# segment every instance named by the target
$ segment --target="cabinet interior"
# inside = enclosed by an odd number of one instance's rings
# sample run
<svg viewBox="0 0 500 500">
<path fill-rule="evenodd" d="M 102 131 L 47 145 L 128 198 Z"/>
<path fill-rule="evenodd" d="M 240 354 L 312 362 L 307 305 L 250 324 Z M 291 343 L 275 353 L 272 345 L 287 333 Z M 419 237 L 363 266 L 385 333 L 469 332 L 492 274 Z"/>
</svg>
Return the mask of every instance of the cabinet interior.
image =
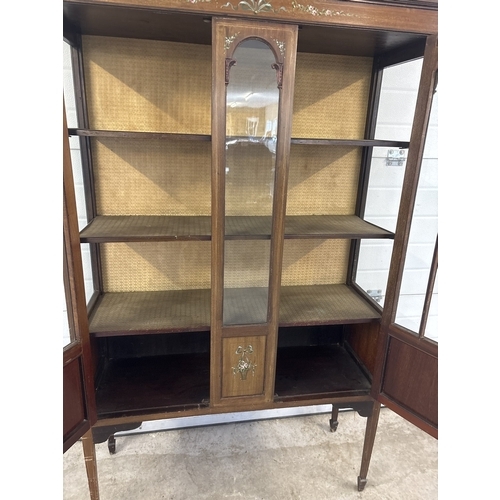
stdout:
<svg viewBox="0 0 500 500">
<path fill-rule="evenodd" d="M 211 22 L 203 16 L 104 6 L 65 4 L 65 28 L 70 40 L 74 31 L 81 33 L 81 68 L 86 122 L 69 133 L 80 138 L 87 155 L 87 199 L 89 224 L 81 232 L 81 242 L 90 244 L 98 271 L 94 277 L 97 293 L 89 311 L 90 331 L 98 361 L 96 399 L 99 417 L 106 418 L 205 408 L 210 405 L 211 225 L 211 103 L 212 71 Z M 288 179 L 275 384 L 275 402 L 327 401 L 331 398 L 369 396 L 375 344 L 382 309 L 352 282 L 357 241 L 364 238 L 393 239 L 394 233 L 363 220 L 361 207 L 368 174 L 367 157 L 374 146 L 408 147 L 406 143 L 385 138 L 376 141 L 369 133 L 370 110 L 376 97 L 374 71 L 382 59 L 402 61 L 423 55 L 425 36 L 408 33 L 304 25 L 299 28 Z M 231 251 L 226 261 L 229 288 L 258 304 L 258 290 L 268 277 L 262 250 L 271 240 L 272 223 L 267 204 L 254 202 L 249 213 L 248 200 L 256 200 L 270 180 L 258 170 L 266 151 L 264 146 L 240 143 L 237 148 L 253 148 L 250 160 L 241 168 L 229 194 L 231 210 L 226 217 L 226 242 Z M 253 322 L 251 308 L 241 323 Z M 245 130 L 235 123 L 234 130 Z"/>
</svg>

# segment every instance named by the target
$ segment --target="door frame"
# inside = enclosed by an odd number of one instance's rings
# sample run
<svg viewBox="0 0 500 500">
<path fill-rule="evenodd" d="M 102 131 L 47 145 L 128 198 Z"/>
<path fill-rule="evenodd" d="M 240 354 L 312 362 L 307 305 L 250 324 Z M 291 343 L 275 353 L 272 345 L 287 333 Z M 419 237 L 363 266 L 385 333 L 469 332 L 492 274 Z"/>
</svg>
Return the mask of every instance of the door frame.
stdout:
<svg viewBox="0 0 500 500">
<path fill-rule="evenodd" d="M 93 375 L 89 328 L 85 295 L 84 280 L 73 177 L 70 148 L 65 109 L 63 102 L 63 226 L 64 250 L 63 254 L 64 284 L 70 330 L 71 342 L 63 350 L 63 453 L 88 432 L 97 420 L 95 401 Z"/>
<path fill-rule="evenodd" d="M 396 315 L 416 196 L 432 103 L 437 83 L 438 59 L 438 39 L 436 34 L 427 38 L 414 118 L 410 140 L 410 144 L 389 272 L 385 302 L 381 322 L 372 388 L 372 396 L 383 404 L 431 435 L 437 438 L 437 401 L 438 343 L 424 337 L 422 332 L 416 334 L 396 323 Z M 394 390 L 395 380 L 399 376 L 405 385 L 406 397 L 401 399 L 402 389 Z M 437 244 L 431 270 L 429 282 L 433 281 L 437 267 Z M 422 408 L 430 409 L 428 415 Z M 436 418 L 428 418 L 435 413 Z M 414 363 L 418 358 L 419 364 Z M 407 377 L 411 373 L 411 380 Z"/>
</svg>

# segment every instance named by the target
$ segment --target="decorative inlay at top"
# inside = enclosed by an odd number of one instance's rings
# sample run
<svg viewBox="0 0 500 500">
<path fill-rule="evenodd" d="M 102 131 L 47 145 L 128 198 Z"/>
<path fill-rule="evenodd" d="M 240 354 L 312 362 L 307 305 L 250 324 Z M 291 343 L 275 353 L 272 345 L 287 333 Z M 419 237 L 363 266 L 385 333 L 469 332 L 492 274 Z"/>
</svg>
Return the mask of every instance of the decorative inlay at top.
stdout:
<svg viewBox="0 0 500 500">
<path fill-rule="evenodd" d="M 286 45 L 284 41 L 281 41 L 277 39 L 273 38 L 273 39 L 276 43 L 279 49 L 282 56 L 284 56 L 286 47 Z"/>
<path fill-rule="evenodd" d="M 292 1 L 293 10 L 295 11 L 297 10 L 303 12 L 308 13 L 314 16 L 320 16 L 331 17 L 335 16 L 352 17 L 360 17 L 360 16 L 347 12 L 343 11 L 328 9 L 319 9 L 311 5 L 304 5 L 299 3 L 295 1 Z"/>
<path fill-rule="evenodd" d="M 222 9 L 226 8 L 230 8 L 234 10 L 247 10 L 257 14 L 264 12 L 269 12 L 278 13 L 282 11 L 286 12 L 293 11 L 298 11 L 318 17 L 332 17 L 336 16 L 349 17 L 359 17 L 361 16 L 341 10 L 327 9 L 319 9 L 312 5 L 304 5 L 293 0 L 291 3 L 292 5 L 292 9 L 282 6 L 277 9 L 273 7 L 271 2 L 263 0 L 249 0 L 247 1 L 241 1 L 236 5 L 232 4 L 235 3 L 230 1 L 221 6 Z M 193 3 L 197 1 L 208 1 L 206 0 L 187 0 L 188 2 Z"/>
<path fill-rule="evenodd" d="M 224 48 L 226 51 L 229 50 L 230 47 L 236 38 L 239 34 L 239 33 L 240 32 L 236 33 L 231 36 L 226 37 L 225 39 Z"/>
<path fill-rule="evenodd" d="M 285 11 L 287 10 L 284 6 L 277 10 L 274 9 L 271 3 L 264 0 L 251 0 L 247 1 L 240 1 L 237 6 L 233 6 L 232 2 L 228 2 L 221 7 L 226 8 L 230 7 L 234 10 L 237 10 L 241 7 L 242 10 L 247 10 L 251 11 L 255 14 L 262 12 L 274 12 Z"/>
</svg>

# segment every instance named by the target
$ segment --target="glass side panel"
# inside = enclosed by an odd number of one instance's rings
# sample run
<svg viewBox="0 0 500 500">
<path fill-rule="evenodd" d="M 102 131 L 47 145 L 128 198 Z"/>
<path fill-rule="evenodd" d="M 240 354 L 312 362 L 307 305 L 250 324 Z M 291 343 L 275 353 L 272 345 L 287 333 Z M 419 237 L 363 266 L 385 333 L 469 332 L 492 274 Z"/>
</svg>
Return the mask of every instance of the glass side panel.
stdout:
<svg viewBox="0 0 500 500">
<path fill-rule="evenodd" d="M 382 79 L 382 85 L 376 124 L 375 139 L 387 140 L 406 141 L 410 140 L 412 126 L 415 110 L 423 59 L 416 59 L 416 60 L 395 65 L 384 69 Z"/>
<path fill-rule="evenodd" d="M 422 59 L 387 67 L 383 72 L 379 107 L 374 138 L 386 140 L 409 141 L 415 109 L 422 65 Z M 384 147 L 373 147 L 364 215 L 365 220 L 394 233 L 396 227 L 402 189 L 406 166 L 407 149 Z M 356 283 L 381 305 L 384 305 L 393 241 L 388 239 L 378 240 L 361 240 L 355 279 Z"/>
<path fill-rule="evenodd" d="M 83 229 L 87 224 L 87 211 L 84 186 L 83 169 L 80 142 L 79 137 L 70 137 L 69 139 L 74 185 L 77 209 L 79 230 Z M 68 128 L 77 128 L 78 124 L 72 62 L 71 54 L 72 48 L 67 42 L 63 41 L 63 83 L 64 101 Z M 85 286 L 87 304 L 94 293 L 94 285 L 93 280 L 89 245 L 87 244 L 81 246 Z"/>
<path fill-rule="evenodd" d="M 226 227 L 230 227 L 227 218 L 238 216 L 272 216 L 275 171 L 279 94 L 277 84 L 274 54 L 264 42 L 257 40 L 245 40 L 236 49 L 233 58 L 236 62 L 230 69 L 226 98 L 226 153 L 225 176 L 225 205 Z M 225 242 L 224 259 L 224 291 L 223 324 L 258 324 L 267 322 L 269 272 L 270 268 L 270 240 L 246 240 L 243 234 L 239 240 Z"/>
<path fill-rule="evenodd" d="M 408 247 L 405 262 L 396 317 L 396 323 L 418 333 L 421 324 L 423 308 L 429 277 L 438 229 L 438 146 L 437 142 L 438 128 L 438 94 L 437 91 L 434 95 L 421 168 L 410 232 Z M 437 281 L 435 282 L 433 297 L 433 306 L 430 311 L 427 320 L 427 329 L 430 336 L 437 341 L 437 330 L 431 333 L 432 325 L 436 323 L 437 315 L 435 308 L 437 301 Z"/>
</svg>

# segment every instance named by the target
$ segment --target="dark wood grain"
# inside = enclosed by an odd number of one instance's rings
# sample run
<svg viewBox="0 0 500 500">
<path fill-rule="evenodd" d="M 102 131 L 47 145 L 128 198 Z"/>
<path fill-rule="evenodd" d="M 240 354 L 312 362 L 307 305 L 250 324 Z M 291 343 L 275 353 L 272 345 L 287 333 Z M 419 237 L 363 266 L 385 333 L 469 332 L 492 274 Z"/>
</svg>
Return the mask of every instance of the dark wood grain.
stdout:
<svg viewBox="0 0 500 500">
<path fill-rule="evenodd" d="M 147 412 L 174 411 L 207 405 L 209 394 L 210 371 L 208 354 L 187 354 L 182 355 L 160 356 L 111 360 L 105 370 L 96 392 L 96 401 L 99 418 L 114 416 L 132 415 Z"/>
<path fill-rule="evenodd" d="M 156 333 L 199 331 L 209 330 L 210 324 L 210 290 L 183 290 L 148 292 L 116 292 L 103 294 L 91 315 L 90 324 L 90 331 L 93 336 L 98 337 L 121 335 L 136 335 Z M 340 284 L 326 285 L 290 286 L 281 288 L 279 326 L 293 326 L 361 323 L 380 319 L 380 313 L 348 286 Z M 250 318 L 256 317 L 251 308 L 252 304 L 262 305 L 259 301 L 249 301 L 245 304 L 248 309 L 243 316 Z M 248 292 L 248 297 L 257 295 L 250 289 L 235 289 L 241 294 Z"/>
<path fill-rule="evenodd" d="M 364 395 L 369 393 L 370 383 L 353 359 L 349 355 L 345 349 L 340 346 L 313 346 L 311 347 L 292 347 L 282 348 L 278 350 L 275 388 L 277 400 L 284 401 L 305 396 L 310 397 L 348 395 Z"/>
<path fill-rule="evenodd" d="M 81 243 L 129 242 L 136 241 L 170 241 L 211 240 L 211 216 L 98 216 L 86 227 L 80 232 Z M 285 216 L 285 239 L 304 239 L 315 238 L 322 239 L 337 238 L 362 239 L 373 238 L 382 239 L 393 238 L 393 233 L 361 219 L 353 215 L 317 215 L 305 216 Z M 225 240 L 248 239 L 271 239 L 272 220 L 270 216 L 232 216 L 225 218 Z"/>
<path fill-rule="evenodd" d="M 437 428 L 438 420 L 438 384 L 437 357 L 416 349 L 409 345 L 395 338 L 391 338 L 390 341 L 382 393 L 387 397 L 399 404 Z"/>
<path fill-rule="evenodd" d="M 156 241 L 210 240 L 210 234 L 211 216 L 98 216 L 86 227 L 81 231 L 80 236 L 82 242 L 94 242 L 98 243 L 111 242 Z"/>
<path fill-rule="evenodd" d="M 409 148 L 409 141 L 382 140 L 378 139 L 325 139 L 303 138 L 291 138 L 291 144 L 311 145 L 316 146 L 341 146 L 364 147 L 381 147 L 404 148 Z"/>
<path fill-rule="evenodd" d="M 126 335 L 190 331 L 203 331 L 208 329 L 210 324 L 210 290 L 193 290 L 163 291 L 151 292 L 136 292 L 104 293 L 93 312 L 90 321 L 90 333 L 96 337 L 103 336 Z"/>
<path fill-rule="evenodd" d="M 83 382 L 82 382 L 81 359 L 77 357 L 63 367 L 63 451 L 66 451 L 71 446 L 80 438 L 82 433 L 90 429 L 90 424 L 87 418 L 86 410 L 84 404 L 85 399 Z"/>
<path fill-rule="evenodd" d="M 80 129 L 70 128 L 68 132 L 70 136 L 102 138 L 144 139 L 174 140 L 193 141 L 211 141 L 211 136 L 206 134 L 193 134 L 177 133 L 155 132 L 129 131 L 98 130 L 86 129 Z"/>
<path fill-rule="evenodd" d="M 238 2 L 184 2 L 180 10 L 178 1 L 105 0 L 101 1 L 70 0 L 64 2 L 65 27 L 68 32 L 71 25 L 84 34 L 178 41 L 191 43 L 210 44 L 210 20 L 212 16 L 252 17 L 264 21 L 269 20 L 299 23 L 303 26 L 304 33 L 299 42 L 299 50 L 310 52 L 334 51 L 341 54 L 370 56 L 429 33 L 437 33 L 437 12 L 424 9 L 412 9 L 389 5 L 374 5 L 340 1 L 329 2 L 310 0 L 306 2 L 298 2 L 295 8 L 286 0 L 274 0 L 272 9 L 255 14 L 246 10 L 239 9 Z M 325 34 L 317 34 L 315 29 L 319 25 Z M 327 10 L 340 15 L 326 15 Z M 312 30 L 313 36 L 309 35 L 306 29 Z"/>
</svg>

